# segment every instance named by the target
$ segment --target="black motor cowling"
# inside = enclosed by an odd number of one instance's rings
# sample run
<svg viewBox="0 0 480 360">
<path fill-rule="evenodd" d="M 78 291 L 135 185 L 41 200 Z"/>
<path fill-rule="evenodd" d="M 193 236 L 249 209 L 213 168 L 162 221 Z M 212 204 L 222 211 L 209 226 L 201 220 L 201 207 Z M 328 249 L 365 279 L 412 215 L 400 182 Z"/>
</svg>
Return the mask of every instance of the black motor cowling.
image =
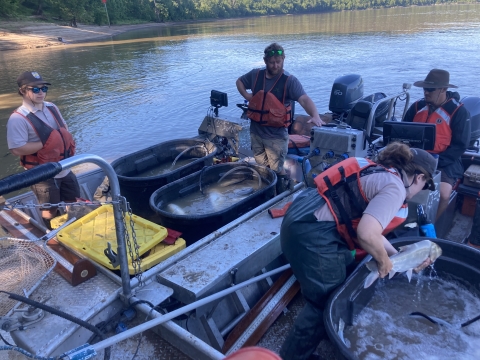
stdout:
<svg viewBox="0 0 480 360">
<path fill-rule="evenodd" d="M 360 75 L 350 74 L 336 78 L 332 87 L 329 105 L 329 110 L 335 114 L 342 114 L 351 110 L 356 102 L 363 97 L 363 80 Z"/>
<path fill-rule="evenodd" d="M 462 99 L 461 102 L 470 113 L 471 131 L 470 146 L 475 146 L 475 142 L 480 138 L 480 97 L 468 96 Z"/>
</svg>

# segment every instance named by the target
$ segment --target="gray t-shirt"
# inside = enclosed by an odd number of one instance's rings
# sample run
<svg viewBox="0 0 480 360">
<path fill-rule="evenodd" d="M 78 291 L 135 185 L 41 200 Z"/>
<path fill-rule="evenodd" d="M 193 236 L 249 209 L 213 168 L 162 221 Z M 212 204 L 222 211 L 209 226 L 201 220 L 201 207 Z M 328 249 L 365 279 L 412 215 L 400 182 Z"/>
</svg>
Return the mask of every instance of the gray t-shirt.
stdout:
<svg viewBox="0 0 480 360">
<path fill-rule="evenodd" d="M 281 128 L 265 126 L 261 125 L 254 121 L 251 121 L 250 130 L 253 133 L 265 139 L 287 139 L 288 137 L 287 128 Z M 287 103 L 290 101 L 297 101 L 305 92 L 301 84 L 297 78 L 286 71 L 283 72 L 285 74 L 290 76 L 287 83 L 286 99 Z M 254 69 L 239 78 L 241 80 L 247 90 L 251 90 L 254 85 L 257 74 L 261 69 Z M 265 87 L 265 91 L 269 91 L 273 86 L 281 74 L 280 74 L 271 79 L 266 78 Z"/>
<path fill-rule="evenodd" d="M 11 115 L 7 123 L 7 141 L 9 149 L 13 149 L 18 148 L 24 145 L 28 142 L 36 142 L 41 141 L 29 121 L 26 120 L 25 117 L 14 111 Z M 58 125 L 51 111 L 45 106 L 53 106 L 56 110 L 64 124 L 67 126 L 58 108 L 52 103 L 44 102 L 43 110 L 39 109 L 24 101 L 22 106 L 27 112 L 31 112 L 46 124 L 55 129 L 58 129 Z"/>
<path fill-rule="evenodd" d="M 363 214 L 368 214 L 374 217 L 381 225 L 384 230 L 395 216 L 401 207 L 406 197 L 406 191 L 405 186 L 401 178 L 386 172 L 382 172 L 361 177 L 360 182 L 365 195 L 369 203 Z M 313 213 L 319 221 L 334 221 L 333 215 L 326 204 Z"/>
</svg>

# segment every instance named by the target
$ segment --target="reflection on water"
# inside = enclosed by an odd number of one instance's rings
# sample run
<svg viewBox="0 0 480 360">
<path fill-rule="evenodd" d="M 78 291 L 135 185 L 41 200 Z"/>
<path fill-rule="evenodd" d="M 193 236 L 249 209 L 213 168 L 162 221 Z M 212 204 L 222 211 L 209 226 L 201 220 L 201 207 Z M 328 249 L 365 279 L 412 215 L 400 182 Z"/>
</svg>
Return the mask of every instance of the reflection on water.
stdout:
<svg viewBox="0 0 480 360">
<path fill-rule="evenodd" d="M 382 359 L 389 360 L 400 359 L 404 360 L 429 359 L 443 360 L 452 359 L 472 360 L 480 358 L 480 321 L 460 329 L 460 324 L 479 315 L 480 303 L 480 297 L 472 293 L 465 287 L 457 283 L 436 278 L 432 280 L 424 276 L 415 276 L 411 283 L 403 276 L 399 276 L 389 281 L 383 281 L 377 285 L 375 294 L 368 306 L 358 316 L 354 321 L 354 325 L 345 327 L 344 336 L 348 347 L 361 359 Z M 442 319 L 455 326 L 451 327 L 434 324 L 425 319 L 409 316 L 410 313 L 418 311 Z"/>
<path fill-rule="evenodd" d="M 178 160 L 175 164 L 170 162 L 166 163 L 159 164 L 159 165 L 141 172 L 138 172 L 130 176 L 132 177 L 152 177 L 165 174 L 173 171 L 181 167 L 191 163 L 199 158 L 186 158 Z"/>
<path fill-rule="evenodd" d="M 256 191 L 266 186 L 262 182 L 260 188 L 258 179 L 250 179 L 246 178 L 240 179 L 237 178 L 235 181 L 231 179 L 224 182 L 208 185 L 203 188 L 203 195 L 200 190 L 177 199 L 173 202 L 161 206 L 160 208 L 165 211 L 178 215 L 202 215 L 219 212 L 239 202 L 252 194 Z"/>
<path fill-rule="evenodd" d="M 0 177 L 21 171 L 17 158 L 9 154 L 6 142 L 5 125 L 9 115 L 22 100 L 16 93 L 16 78 L 23 70 L 35 69 L 52 84 L 46 99 L 58 105 L 76 139 L 78 153 L 97 154 L 110 161 L 127 154 L 167 140 L 194 136 L 209 107 L 210 90 L 214 89 L 228 93 L 230 106 L 220 109 L 220 115 L 240 117 L 241 111 L 233 104 L 244 102 L 235 85 L 236 78 L 252 69 L 262 65 L 263 48 L 274 40 L 286 48 L 285 68 L 299 79 L 321 112 L 327 112 L 331 87 L 336 77 L 351 73 L 361 74 L 365 84 L 365 95 L 379 91 L 388 94 L 400 92 L 404 83 L 423 79 L 431 68 L 437 67 L 451 70 L 451 83 L 458 85 L 461 96 L 479 96 L 480 66 L 477 60 L 480 43 L 480 4 L 473 4 L 338 12 L 334 13 L 254 18 L 160 26 L 121 35 L 115 39 L 100 43 L 74 44 L 54 48 L 0 52 L 0 117 L 4 120 L 0 132 Z M 423 94 L 416 88 L 411 88 L 412 99 L 420 98 Z M 304 113 L 298 105 L 297 112 Z"/>
</svg>

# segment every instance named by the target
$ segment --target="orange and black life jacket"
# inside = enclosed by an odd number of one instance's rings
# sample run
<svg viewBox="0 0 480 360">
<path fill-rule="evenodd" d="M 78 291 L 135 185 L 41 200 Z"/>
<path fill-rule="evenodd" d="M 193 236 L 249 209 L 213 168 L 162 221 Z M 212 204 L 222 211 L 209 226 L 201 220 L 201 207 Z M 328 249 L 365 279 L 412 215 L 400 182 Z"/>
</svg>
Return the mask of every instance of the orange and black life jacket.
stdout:
<svg viewBox="0 0 480 360">
<path fill-rule="evenodd" d="M 416 103 L 417 112 L 414 117 L 413 122 L 422 123 L 429 123 L 436 124 L 436 134 L 435 143 L 433 151 L 428 151 L 435 154 L 441 153 L 446 150 L 451 143 L 452 133 L 450 125 L 451 120 L 456 112 L 463 104 L 458 102 L 455 98 L 450 98 L 448 101 L 429 115 L 429 106 L 422 100 Z"/>
<path fill-rule="evenodd" d="M 338 231 L 349 247 L 351 251 L 356 247 L 357 239 L 356 230 L 369 201 L 366 197 L 361 184 L 360 177 L 380 172 L 387 172 L 392 174 L 392 176 L 399 176 L 397 172 L 386 168 L 367 159 L 353 157 L 342 161 L 332 166 L 317 176 L 314 181 L 317 187 L 318 192 L 325 200 L 336 222 Z M 405 201 L 395 216 L 384 230 L 382 235 L 385 235 L 400 225 L 406 220 L 408 213 L 408 206 Z"/>
<path fill-rule="evenodd" d="M 288 127 L 292 121 L 292 110 L 290 102 L 286 105 L 286 98 L 287 84 L 289 76 L 283 73 L 279 76 L 277 80 L 269 91 L 265 91 L 266 75 L 266 70 L 258 70 L 252 90 L 253 95 L 248 104 L 247 114 L 248 118 L 264 126 L 277 127 Z"/>
<path fill-rule="evenodd" d="M 71 134 L 69 133 L 54 106 L 50 103 L 45 102 L 45 106 L 51 113 L 58 125 L 58 129 L 55 129 L 49 126 L 34 114 L 22 106 L 18 108 L 15 112 L 21 115 L 30 123 L 43 145 L 42 149 L 41 149 L 34 154 L 21 156 L 20 161 L 21 165 L 27 169 L 29 169 L 40 164 L 51 162 L 57 162 L 63 159 L 73 156 L 75 153 L 75 142 Z"/>
</svg>

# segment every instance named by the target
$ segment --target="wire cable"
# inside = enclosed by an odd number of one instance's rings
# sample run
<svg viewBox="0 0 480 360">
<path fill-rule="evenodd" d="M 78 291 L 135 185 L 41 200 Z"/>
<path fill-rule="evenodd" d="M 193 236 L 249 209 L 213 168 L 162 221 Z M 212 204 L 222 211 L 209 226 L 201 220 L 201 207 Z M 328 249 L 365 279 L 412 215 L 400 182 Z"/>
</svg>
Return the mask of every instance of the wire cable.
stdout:
<svg viewBox="0 0 480 360">
<path fill-rule="evenodd" d="M 95 326 L 89 323 L 64 312 L 54 308 L 30 299 L 24 297 L 16 294 L 0 290 L 0 292 L 4 293 L 9 295 L 9 298 L 13 299 L 43 310 L 48 312 L 52 314 L 63 318 L 79 325 L 99 335 L 102 340 L 106 339 L 106 335 Z M 111 347 L 106 347 L 104 354 L 104 360 L 110 359 Z"/>
<path fill-rule="evenodd" d="M 8 346 L 15 346 L 11 344 L 10 344 L 0 333 L 0 339 Z"/>
</svg>

